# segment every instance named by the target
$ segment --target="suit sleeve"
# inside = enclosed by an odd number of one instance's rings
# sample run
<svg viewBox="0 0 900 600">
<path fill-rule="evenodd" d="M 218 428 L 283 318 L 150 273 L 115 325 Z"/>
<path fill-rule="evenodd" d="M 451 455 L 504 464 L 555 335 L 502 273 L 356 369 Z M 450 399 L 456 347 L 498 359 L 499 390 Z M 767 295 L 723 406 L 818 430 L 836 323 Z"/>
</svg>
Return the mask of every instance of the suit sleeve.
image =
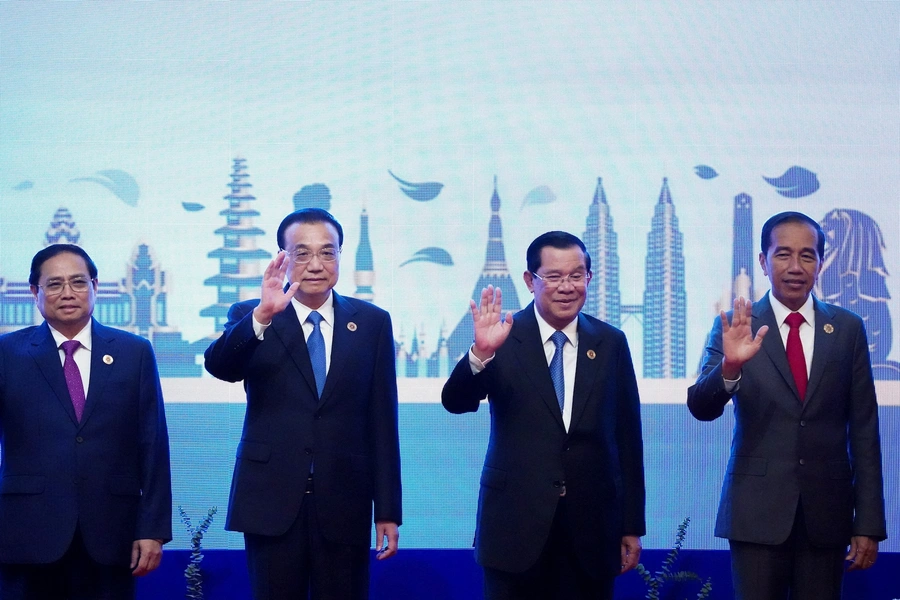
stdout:
<svg viewBox="0 0 900 600">
<path fill-rule="evenodd" d="M 229 309 L 227 322 L 223 334 L 209 346 L 205 352 L 205 368 L 212 375 L 218 379 L 230 382 L 236 382 L 244 379 L 253 354 L 261 342 L 256 336 L 252 324 L 254 304 L 249 303 L 239 303 L 234 305 Z"/>
<path fill-rule="evenodd" d="M 467 351 L 456 365 L 448 380 L 444 385 L 442 391 L 442 404 L 447 411 L 456 414 L 477 411 L 483 399 L 487 397 L 488 391 L 487 383 L 493 368 L 490 363 L 483 371 L 477 374 L 473 374 Z"/>
<path fill-rule="evenodd" d="M 135 539 L 160 539 L 164 543 L 172 540 L 172 498 L 169 444 L 162 392 L 155 357 L 149 343 L 142 343 L 142 354 L 140 364 L 139 400 L 140 404 L 140 425 L 141 497 L 139 513 L 135 531 Z"/>
<path fill-rule="evenodd" d="M 877 403 L 865 328 L 860 324 L 853 349 L 853 381 L 849 409 L 848 433 L 850 458 L 854 476 L 855 515 L 852 535 L 864 535 L 879 540 L 887 539 L 886 531 L 881 454 Z"/>
<path fill-rule="evenodd" d="M 374 520 L 394 522 L 398 525 L 402 524 L 402 499 L 398 420 L 398 397 L 393 335 L 390 317 L 385 316 L 375 352 L 375 378 L 370 406 L 370 429 L 373 433 L 375 463 Z"/>
<path fill-rule="evenodd" d="M 617 404 L 618 411 L 616 433 L 619 458 L 623 482 L 623 535 L 642 536 L 646 534 L 645 511 L 645 486 L 643 460 L 643 448 L 639 393 L 630 350 L 623 333 L 619 349 L 617 378 L 620 394 Z"/>
<path fill-rule="evenodd" d="M 697 419 L 703 421 L 711 421 L 721 416 L 727 403 L 731 400 L 732 394 L 726 390 L 722 372 L 722 361 L 724 357 L 722 349 L 722 327 L 720 318 L 716 317 L 707 341 L 701 373 L 695 384 L 688 389 L 687 396 L 687 405 L 692 415 Z M 729 312 L 729 321 L 731 317 Z"/>
</svg>

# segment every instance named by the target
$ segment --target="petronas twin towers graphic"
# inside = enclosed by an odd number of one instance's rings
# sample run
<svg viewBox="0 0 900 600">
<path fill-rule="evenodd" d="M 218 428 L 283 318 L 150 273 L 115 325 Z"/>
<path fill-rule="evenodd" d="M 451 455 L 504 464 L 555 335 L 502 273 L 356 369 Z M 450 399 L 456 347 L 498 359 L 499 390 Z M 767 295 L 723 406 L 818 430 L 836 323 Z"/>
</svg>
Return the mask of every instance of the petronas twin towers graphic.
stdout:
<svg viewBox="0 0 900 600">
<path fill-rule="evenodd" d="M 643 305 L 624 305 L 620 302 L 618 240 L 601 178 L 598 179 L 582 238 L 592 259 L 593 278 L 589 287 L 584 311 L 619 328 L 624 317 L 637 317 L 643 326 L 644 360 L 643 377 L 648 378 L 684 378 L 686 374 L 686 299 L 683 242 L 669 188 L 667 177 L 663 179 L 659 200 L 656 205 L 648 240 Z M 506 262 L 500 214 L 500 199 L 495 175 L 484 267 L 471 295 L 473 301 L 480 302 L 481 290 L 489 285 L 502 290 L 504 310 L 516 311 L 522 307 Z M 474 332 L 470 314 L 466 311 L 446 341 L 446 356 L 454 363 L 470 347 Z M 435 359 L 434 377 L 444 368 L 441 363 L 442 334 Z"/>
</svg>

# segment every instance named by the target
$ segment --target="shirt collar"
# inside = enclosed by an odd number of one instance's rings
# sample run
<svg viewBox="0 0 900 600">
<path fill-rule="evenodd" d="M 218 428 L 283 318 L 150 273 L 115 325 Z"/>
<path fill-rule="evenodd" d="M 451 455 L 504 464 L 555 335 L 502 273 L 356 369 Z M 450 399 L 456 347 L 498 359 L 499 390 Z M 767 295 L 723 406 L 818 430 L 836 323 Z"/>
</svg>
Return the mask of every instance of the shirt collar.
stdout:
<svg viewBox="0 0 900 600">
<path fill-rule="evenodd" d="M 80 342 L 82 347 L 89 351 L 91 350 L 92 334 L 92 323 L 90 320 L 87 325 L 77 334 L 72 339 Z M 59 348 L 68 338 L 48 324 L 48 326 L 53 337 L 56 347 Z"/>
<path fill-rule="evenodd" d="M 328 296 L 324 303 L 319 308 L 315 309 L 308 307 L 300 302 L 293 296 L 291 302 L 301 324 L 305 323 L 310 313 L 314 310 L 318 312 L 322 317 L 323 321 L 330 325 L 333 329 L 334 325 L 334 296 L 333 291 L 330 291 Z"/>
<path fill-rule="evenodd" d="M 792 311 L 779 301 L 770 292 L 769 296 L 770 302 L 776 321 L 780 327 L 784 325 L 785 320 Z M 814 301 L 811 293 L 805 302 L 797 312 L 803 316 L 807 324 L 814 325 Z"/>
<path fill-rule="evenodd" d="M 546 322 L 539 313 L 535 303 L 534 311 L 538 324 L 540 332 L 542 344 L 546 344 L 556 329 Z M 570 343 L 575 347 L 577 339 L 577 325 L 578 319 L 577 316 L 561 330 L 566 336 Z"/>
</svg>

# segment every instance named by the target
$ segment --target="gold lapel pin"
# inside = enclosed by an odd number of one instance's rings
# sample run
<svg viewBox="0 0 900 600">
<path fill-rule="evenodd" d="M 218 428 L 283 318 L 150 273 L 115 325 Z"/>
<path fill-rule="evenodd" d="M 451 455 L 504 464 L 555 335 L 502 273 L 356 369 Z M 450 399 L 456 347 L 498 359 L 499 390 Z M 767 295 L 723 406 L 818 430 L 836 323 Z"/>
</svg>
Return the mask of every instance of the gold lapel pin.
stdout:
<svg viewBox="0 0 900 600">
<path fill-rule="evenodd" d="M 108 355 L 104 355 L 102 359 L 105 364 L 110 365 L 114 362 L 114 360 L 112 356 L 107 354 Z"/>
<path fill-rule="evenodd" d="M 357 330 L 357 326 L 354 321 L 353 323 L 352 321 L 347 323 L 347 329 L 352 332 L 353 332 Z"/>
<path fill-rule="evenodd" d="M 596 352 L 592 349 L 591 349 L 587 351 L 587 357 L 592 360 L 596 358 Z"/>
<path fill-rule="evenodd" d="M 826 323 L 823 327 L 824 332 L 828 334 L 830 334 L 834 332 L 834 328 L 830 323 Z"/>
</svg>

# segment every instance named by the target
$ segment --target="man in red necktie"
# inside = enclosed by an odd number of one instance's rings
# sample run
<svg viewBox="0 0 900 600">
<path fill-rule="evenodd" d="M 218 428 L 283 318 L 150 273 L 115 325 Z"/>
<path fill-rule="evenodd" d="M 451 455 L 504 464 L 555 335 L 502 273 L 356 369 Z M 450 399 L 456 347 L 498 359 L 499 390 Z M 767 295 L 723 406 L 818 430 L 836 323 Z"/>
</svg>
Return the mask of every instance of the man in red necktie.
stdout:
<svg viewBox="0 0 900 600">
<path fill-rule="evenodd" d="M 771 292 L 753 304 L 741 297 L 734 302 L 734 310 L 715 319 L 699 379 L 688 391 L 688 407 L 697 420 L 710 421 L 722 415 L 729 400 L 733 400 L 735 424 L 732 451 L 724 481 L 715 534 L 729 540 L 736 600 L 839 600 L 845 559 L 850 570 L 870 568 L 877 558 L 878 544 L 886 535 L 877 405 L 864 324 L 855 313 L 821 302 L 811 294 L 822 266 L 825 237 L 818 223 L 802 213 L 784 212 L 771 217 L 762 228 L 759 262 L 771 285 Z"/>
</svg>

